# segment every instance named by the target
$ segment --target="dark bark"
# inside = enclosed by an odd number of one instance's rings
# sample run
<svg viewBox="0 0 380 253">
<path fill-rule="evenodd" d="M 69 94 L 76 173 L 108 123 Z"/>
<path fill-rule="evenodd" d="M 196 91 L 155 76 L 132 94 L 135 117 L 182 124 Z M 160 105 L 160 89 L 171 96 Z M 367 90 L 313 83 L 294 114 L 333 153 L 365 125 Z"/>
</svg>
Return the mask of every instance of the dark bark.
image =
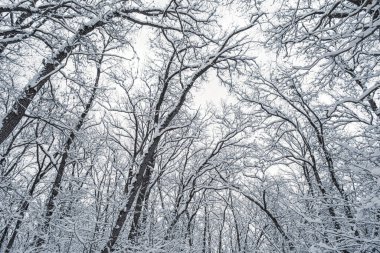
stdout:
<svg viewBox="0 0 380 253">
<path fill-rule="evenodd" d="M 76 48 L 80 44 L 76 43 L 80 40 L 80 38 L 88 34 L 97 28 L 105 24 L 103 21 L 98 20 L 89 25 L 85 25 L 81 27 L 71 40 L 71 43 L 62 48 L 48 61 L 44 63 L 44 67 L 40 72 L 36 74 L 34 78 L 28 85 L 25 89 L 23 94 L 17 100 L 4 118 L 0 130 L 0 144 L 2 144 L 14 130 L 17 126 L 24 116 L 27 109 L 33 100 L 36 95 L 47 82 L 52 74 L 54 74 L 60 67 L 62 63 L 69 55 L 72 50 Z"/>
<path fill-rule="evenodd" d="M 103 59 L 103 57 L 100 58 L 99 65 L 97 68 L 96 77 L 93 89 L 92 89 L 90 98 L 86 105 L 85 104 L 85 109 L 81 115 L 79 121 L 75 127 L 75 129 L 70 133 L 69 137 L 64 146 L 64 152 L 60 162 L 55 180 L 53 184 L 51 192 L 47 202 L 46 207 L 45 220 L 43 226 L 43 232 L 46 234 L 48 231 L 50 225 L 50 221 L 54 212 L 55 206 L 55 200 L 59 193 L 61 187 L 61 183 L 63 178 L 69 153 L 71 146 L 74 141 L 76 134 L 82 127 L 86 118 L 95 99 L 97 88 L 98 90 L 99 81 L 101 72 L 100 65 Z M 35 244 L 38 248 L 46 241 L 39 235 L 35 240 Z"/>
<path fill-rule="evenodd" d="M 223 230 L 224 228 L 226 217 L 226 213 L 228 206 L 227 204 L 223 211 L 222 219 L 222 223 L 219 231 L 219 236 L 218 249 L 218 253 L 222 253 L 223 252 L 222 241 Z"/>
<path fill-rule="evenodd" d="M 36 188 L 38 184 L 50 169 L 53 163 L 49 163 L 46 167 L 45 169 L 40 168 L 35 178 L 31 187 L 28 192 L 28 194 L 26 198 L 22 203 L 18 211 L 18 216 L 15 227 L 8 243 L 4 252 L 7 253 L 11 252 L 14 242 L 17 237 L 17 236 L 19 229 L 22 224 L 25 214 L 28 210 L 30 204 L 30 200 L 29 200 L 33 195 Z"/>
<path fill-rule="evenodd" d="M 119 213 L 115 224 L 111 232 L 111 234 L 105 246 L 101 252 L 103 253 L 107 253 L 111 252 L 122 230 L 127 217 L 143 184 L 144 184 L 144 175 L 149 166 L 150 161 L 152 161 L 162 136 L 169 126 L 172 121 L 179 112 L 186 100 L 188 94 L 196 81 L 208 70 L 218 62 L 218 61 L 226 51 L 223 51 L 226 47 L 228 43 L 234 36 L 251 28 L 253 25 L 240 29 L 234 32 L 224 41 L 216 54 L 208 59 L 208 61 L 197 70 L 182 91 L 177 103 L 174 107 L 161 122 L 159 129 L 156 129 L 157 135 L 153 137 L 152 143 L 149 147 L 137 172 L 135 181 L 134 181 L 132 189 L 129 194 L 127 202 L 124 207 Z M 158 112 L 165 96 L 161 95 L 156 108 L 155 115 L 155 119 L 159 118 Z M 168 80 L 164 80 L 166 85 L 169 84 Z M 165 95 L 165 90 L 163 92 Z"/>
<path fill-rule="evenodd" d="M 142 214 L 143 210 L 143 208 L 148 201 L 149 197 L 149 193 L 147 193 L 147 191 L 149 187 L 149 183 L 150 183 L 153 166 L 154 162 L 151 162 L 151 165 L 147 170 L 145 174 L 143 179 L 143 183 L 136 202 L 135 207 L 132 224 L 128 237 L 128 239 L 132 244 L 136 243 L 141 231 L 141 225 L 140 218 Z"/>
<path fill-rule="evenodd" d="M 127 202 L 122 210 L 120 210 L 115 224 L 112 230 L 111 229 L 111 234 L 108 240 L 106 245 L 101 252 L 104 253 L 108 253 L 113 251 L 113 248 L 124 226 L 127 217 L 135 201 L 137 195 L 139 194 L 141 186 L 144 184 L 144 179 L 145 171 L 151 166 L 150 161 L 152 161 L 156 149 L 159 143 L 160 137 L 156 137 L 153 141 L 152 145 L 149 148 L 140 166 L 131 190 L 127 200 Z"/>
<path fill-rule="evenodd" d="M 207 228 L 208 224 L 207 213 L 207 208 L 205 205 L 204 210 L 204 224 L 203 231 L 202 248 L 202 253 L 206 253 L 207 239 Z"/>
<path fill-rule="evenodd" d="M 16 26 L 20 26 L 25 20 L 32 16 L 33 13 L 27 10 L 27 9 L 23 11 L 23 12 L 17 19 L 14 23 Z M 0 44 L 0 55 L 1 55 L 9 44 L 11 44 L 11 42 L 3 42 L 1 43 Z M 5 34 L 4 39 L 8 39 L 13 38 L 19 33 L 14 30 L 9 33 L 10 34 Z M 33 0 L 32 2 L 31 0 L 31 5 L 34 6 L 38 0 Z M 20 41 L 30 36 L 31 35 L 24 35 L 24 37 L 17 41 Z M 29 27 L 34 22 L 29 22 L 31 23 L 26 26 Z M 3 11 L 1 7 L 0 10 L 1 13 Z"/>
</svg>

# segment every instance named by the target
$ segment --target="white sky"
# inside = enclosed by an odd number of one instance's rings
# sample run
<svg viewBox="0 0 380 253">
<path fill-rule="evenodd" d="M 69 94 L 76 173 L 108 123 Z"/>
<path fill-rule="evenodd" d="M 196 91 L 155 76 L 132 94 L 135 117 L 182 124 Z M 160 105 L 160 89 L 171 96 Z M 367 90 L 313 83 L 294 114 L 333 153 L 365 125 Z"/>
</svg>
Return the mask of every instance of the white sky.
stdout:
<svg viewBox="0 0 380 253">
<path fill-rule="evenodd" d="M 216 78 L 209 74 L 208 81 L 203 83 L 196 88 L 192 90 L 194 106 L 197 107 L 204 107 L 209 104 L 216 106 L 220 105 L 222 102 L 227 102 L 232 100 L 231 96 L 228 91 L 228 88 L 222 86 Z M 236 27 L 244 27 L 247 23 L 249 13 L 243 13 L 239 10 L 240 6 L 236 5 L 228 8 L 221 7 L 223 16 L 221 18 L 222 21 L 220 23 L 224 30 L 231 31 Z M 135 42 L 134 48 L 139 58 L 139 65 L 144 69 L 148 55 L 150 45 L 149 44 L 150 28 L 144 27 L 138 31 L 138 37 Z M 252 53 L 258 57 L 257 60 L 261 64 L 272 61 L 274 56 L 269 54 L 263 48 L 256 48 Z M 253 40 L 259 37 L 258 33 L 261 32 L 257 29 L 247 32 L 252 38 Z M 273 10 L 273 1 L 268 1 L 265 5 L 265 11 Z M 156 4 L 162 1 L 152 1 Z"/>
<path fill-rule="evenodd" d="M 214 105 L 216 106 L 221 105 L 222 101 L 224 101 L 231 100 L 230 96 L 226 87 L 224 87 L 220 84 L 218 82 L 215 78 L 209 78 L 209 81 L 202 84 L 198 89 L 193 92 L 194 98 L 194 105 L 197 107 L 201 107 L 201 108 L 206 106 L 209 104 Z"/>
</svg>

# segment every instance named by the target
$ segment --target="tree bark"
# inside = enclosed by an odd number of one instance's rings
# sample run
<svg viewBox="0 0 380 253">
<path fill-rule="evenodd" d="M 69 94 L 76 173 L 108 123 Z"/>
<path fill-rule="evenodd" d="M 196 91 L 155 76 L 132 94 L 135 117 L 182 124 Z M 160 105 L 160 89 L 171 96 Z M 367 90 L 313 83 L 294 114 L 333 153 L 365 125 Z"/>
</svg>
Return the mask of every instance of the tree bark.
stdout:
<svg viewBox="0 0 380 253">
<path fill-rule="evenodd" d="M 79 121 L 76 125 L 74 130 L 71 132 L 69 137 L 65 144 L 64 148 L 64 152 L 61 159 L 55 180 L 53 184 L 50 196 L 46 205 L 45 222 L 44 220 L 43 231 L 45 235 L 48 231 L 50 224 L 51 218 L 54 212 L 55 206 L 55 201 L 57 196 L 58 196 L 66 166 L 67 160 L 71 146 L 74 141 L 77 132 L 81 129 L 93 103 L 95 99 L 97 89 L 98 89 L 100 77 L 101 72 L 100 65 L 103 59 L 103 56 L 101 56 L 97 69 L 95 81 L 94 86 L 91 92 L 91 96 L 89 100 L 85 106 L 85 109 L 81 115 Z M 41 236 L 37 236 L 35 240 L 35 246 L 40 247 L 45 241 Z"/>
</svg>

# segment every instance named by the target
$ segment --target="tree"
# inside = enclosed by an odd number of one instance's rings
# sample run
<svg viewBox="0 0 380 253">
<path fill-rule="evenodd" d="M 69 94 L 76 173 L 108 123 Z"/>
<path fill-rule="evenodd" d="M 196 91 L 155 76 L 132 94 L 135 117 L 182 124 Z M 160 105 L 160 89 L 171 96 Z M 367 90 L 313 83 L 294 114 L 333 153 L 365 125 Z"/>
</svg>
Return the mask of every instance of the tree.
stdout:
<svg viewBox="0 0 380 253">
<path fill-rule="evenodd" d="M 379 189 L 376 184 L 377 176 L 371 170 L 378 165 L 368 163 L 372 158 L 368 158 L 366 162 L 360 159 L 355 159 L 353 163 L 348 157 L 356 157 L 355 152 L 362 139 L 366 139 L 365 143 L 374 143 L 370 139 L 375 137 L 370 134 L 371 124 L 365 120 L 367 115 L 359 115 L 361 105 L 351 109 L 350 113 L 343 111 L 341 116 L 335 117 L 329 114 L 327 109 L 332 106 L 324 104 L 316 91 L 308 88 L 307 79 L 288 70 L 284 71 L 278 69 L 267 77 L 260 75 L 253 76 L 246 84 L 253 88 L 248 92 L 244 89 L 240 90 L 241 99 L 250 107 L 249 114 L 261 121 L 255 128 L 258 138 L 254 145 L 256 154 L 254 158 L 265 173 L 273 176 L 276 183 L 268 189 L 279 189 L 281 184 L 281 192 L 276 193 L 283 195 L 286 191 L 288 196 L 284 204 L 289 221 L 300 220 L 300 224 L 290 224 L 287 220 L 273 221 L 277 228 L 282 227 L 281 223 L 287 223 L 293 234 L 297 230 L 299 234 L 286 235 L 283 228 L 279 231 L 287 238 L 302 238 L 301 234 L 306 233 L 312 236 L 305 238 L 304 245 L 297 243 L 298 250 L 326 250 L 331 248 L 344 252 L 350 252 L 354 250 L 376 250 L 377 239 L 372 235 L 378 221 L 376 215 L 365 216 L 368 223 L 363 220 L 359 202 L 371 200 L 364 200 L 358 194 L 358 188 L 365 190 L 359 185 L 366 184 L 372 185 L 371 190 L 363 194 L 373 196 Z M 249 198 L 265 212 L 265 203 L 274 203 L 266 199 L 268 195 L 267 185 L 263 190 L 257 189 L 256 192 L 262 192 L 262 197 L 251 197 L 244 192 L 241 193 Z M 377 213 L 376 205 L 369 204 L 370 213 Z M 260 184 L 266 185 L 272 181 L 263 176 Z M 356 167 L 366 168 L 366 172 L 355 170 Z M 323 231 L 320 237 L 315 231 Z M 354 130 L 361 129 L 361 135 Z M 263 203 L 258 202 L 259 198 L 263 198 Z M 276 167 L 282 172 L 275 172 Z M 279 173 L 284 176 L 275 175 Z"/>
<path fill-rule="evenodd" d="M 200 252 L 350 252 L 377 252 L 380 244 L 379 128 L 378 39 L 379 1 L 354 0 L 338 1 L 282 1 L 271 4 L 267 1 L 197 1 L 179 0 L 153 1 L 93 0 L 89 1 L 12 0 L 0 4 L 0 130 L 0 251 L 9 252 Z M 202 88 L 216 84 L 228 92 L 228 98 L 215 105 L 198 101 L 214 96 L 202 94 Z"/>
<path fill-rule="evenodd" d="M 4 17 L 1 22 L 11 29 L 3 34 L 1 50 L 7 61 L 7 46 L 20 46 L 29 42 L 38 44 L 43 43 L 47 50 L 42 58 L 42 67 L 28 80 L 19 97 L 16 98 L 12 106 L 5 111 L 0 130 L 0 145 L 11 134 L 24 116 L 27 109 L 38 93 L 46 84 L 49 78 L 65 66 L 67 61 L 74 52 L 82 44 L 82 48 L 96 49 L 96 44 L 89 39 L 95 31 L 104 28 L 107 32 L 107 27 L 112 21 L 115 26 L 110 29 L 111 35 L 116 37 L 129 36 L 125 34 L 114 34 L 120 31 L 121 24 L 114 21 L 116 19 L 126 20 L 128 29 L 132 29 L 134 24 L 143 25 L 164 29 L 182 31 L 178 23 L 173 26 L 166 26 L 161 18 L 170 22 L 176 17 L 177 21 L 195 18 L 191 14 L 191 6 L 187 6 L 188 10 L 177 12 L 178 7 L 176 2 L 170 2 L 166 8 L 159 9 L 157 8 L 147 9 L 135 2 L 130 5 L 121 0 L 108 3 L 81 3 L 66 1 L 54 4 L 35 1 L 20 1 L 20 2 L 1 7 L 0 11 Z M 73 19 L 72 26 L 67 24 L 66 19 Z M 120 43 L 129 43 L 123 37 Z M 3 80 L 7 82 L 12 81 L 18 82 L 19 80 L 12 80 L 12 73 L 11 80 Z M 21 32 L 17 29 L 21 25 Z M 155 20 L 161 20 L 161 24 Z M 88 46 L 92 42 L 94 46 Z M 29 19 L 33 19 L 32 23 Z M 86 53 L 94 53 L 90 51 Z"/>
</svg>

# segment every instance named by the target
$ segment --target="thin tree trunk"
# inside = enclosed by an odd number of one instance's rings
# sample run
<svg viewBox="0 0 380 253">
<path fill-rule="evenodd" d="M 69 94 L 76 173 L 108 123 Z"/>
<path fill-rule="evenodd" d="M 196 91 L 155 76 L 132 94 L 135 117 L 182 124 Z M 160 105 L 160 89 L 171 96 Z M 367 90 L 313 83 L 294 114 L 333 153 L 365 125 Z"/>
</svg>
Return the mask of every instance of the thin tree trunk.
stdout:
<svg viewBox="0 0 380 253">
<path fill-rule="evenodd" d="M 134 181 L 133 186 L 128 197 L 127 202 L 122 210 L 120 210 L 115 224 L 111 232 L 111 234 L 105 246 L 101 252 L 104 253 L 108 253 L 113 251 L 113 248 L 122 230 L 127 217 L 135 201 L 137 195 L 139 194 L 141 186 L 144 184 L 144 175 L 146 170 L 150 167 L 152 167 L 151 161 L 153 160 L 154 153 L 159 142 L 159 137 L 156 137 L 152 144 L 149 148 L 136 176 L 136 180 Z"/>
<path fill-rule="evenodd" d="M 22 223 L 24 216 L 28 209 L 30 204 L 28 199 L 25 199 L 27 200 L 24 200 L 20 208 L 19 209 L 19 218 L 17 218 L 16 224 L 13 232 L 4 252 L 9 253 L 13 246 L 13 245 L 18 233 L 18 231 Z M 28 198 L 32 197 L 37 185 L 45 173 L 41 173 L 41 169 L 36 176 L 31 189 L 29 190 L 28 194 Z"/>
<path fill-rule="evenodd" d="M 128 236 L 128 240 L 133 244 L 136 243 L 141 231 L 141 224 L 140 219 L 143 209 L 143 208 L 147 202 L 149 197 L 149 192 L 147 195 L 147 191 L 150 181 L 152 172 L 152 168 L 148 168 L 144 176 L 143 183 L 136 202 L 133 218 L 131 229 Z"/>
<path fill-rule="evenodd" d="M 79 121 L 75 127 L 75 130 L 72 131 L 64 147 L 64 152 L 61 159 L 55 180 L 52 187 L 51 193 L 47 202 L 46 207 L 45 220 L 42 229 L 43 233 L 47 234 L 50 226 L 50 222 L 55 208 L 55 201 L 57 196 L 58 196 L 65 170 L 67 160 L 71 146 L 76 136 L 76 132 L 80 130 L 83 125 L 86 118 L 95 99 L 96 93 L 98 88 L 101 71 L 100 65 L 103 59 L 103 54 L 99 60 L 99 64 L 97 68 L 96 77 L 95 81 L 94 86 L 91 92 L 91 96 L 85 107 L 84 111 L 81 115 Z M 38 247 L 45 243 L 45 239 L 38 235 L 35 239 L 35 245 Z"/>
<path fill-rule="evenodd" d="M 15 129 L 24 116 L 27 109 L 36 95 L 50 78 L 50 76 L 57 72 L 62 66 L 63 61 L 68 57 L 71 51 L 79 45 L 78 40 L 82 37 L 86 35 L 105 24 L 105 22 L 98 18 L 87 24 L 82 26 L 78 31 L 69 41 L 65 46 L 60 48 L 51 58 L 44 62 L 44 67 L 33 77 L 24 90 L 24 92 L 17 100 L 2 121 L 0 132 L 0 144 L 2 144 Z M 110 16 L 106 19 L 109 19 L 113 16 Z"/>
</svg>

